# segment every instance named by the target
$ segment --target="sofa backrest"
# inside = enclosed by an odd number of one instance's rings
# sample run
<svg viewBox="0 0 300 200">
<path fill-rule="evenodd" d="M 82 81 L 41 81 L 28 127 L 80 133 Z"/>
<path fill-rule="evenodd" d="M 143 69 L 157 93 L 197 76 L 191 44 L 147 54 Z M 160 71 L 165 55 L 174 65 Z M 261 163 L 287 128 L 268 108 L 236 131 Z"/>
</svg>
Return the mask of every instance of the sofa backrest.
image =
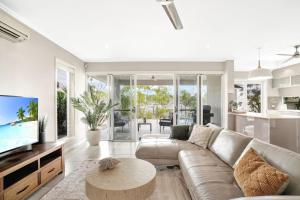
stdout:
<svg viewBox="0 0 300 200">
<path fill-rule="evenodd" d="M 243 152 L 240 157 L 236 162 L 237 163 L 244 154 L 251 148 L 252 148 L 260 155 L 271 165 L 281 170 L 289 175 L 290 181 L 287 188 L 284 192 L 283 194 L 288 195 L 300 195 L 300 154 L 294 152 L 271 144 L 266 143 L 262 141 L 255 139 L 253 139 L 247 146 Z"/>
<path fill-rule="evenodd" d="M 222 130 L 220 133 L 213 142 L 209 149 L 213 152 L 222 160 L 228 164 L 232 167 L 236 161 L 240 156 L 244 150 L 245 148 L 252 139 L 252 138 L 249 137 L 232 131 L 226 130 Z"/>
<path fill-rule="evenodd" d="M 212 147 L 211 146 L 217 137 L 223 129 L 223 128 L 220 127 L 214 124 L 210 123 L 208 123 L 207 126 L 213 130 L 213 132 L 209 140 L 208 147 Z"/>
</svg>

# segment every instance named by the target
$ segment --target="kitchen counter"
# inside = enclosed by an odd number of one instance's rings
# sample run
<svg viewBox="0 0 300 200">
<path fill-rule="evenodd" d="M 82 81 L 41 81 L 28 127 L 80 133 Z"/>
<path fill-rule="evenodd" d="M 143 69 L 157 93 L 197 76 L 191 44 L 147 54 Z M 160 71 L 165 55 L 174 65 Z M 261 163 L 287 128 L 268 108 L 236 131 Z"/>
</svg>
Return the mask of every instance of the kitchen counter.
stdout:
<svg viewBox="0 0 300 200">
<path fill-rule="evenodd" d="M 266 119 L 300 119 L 300 116 L 290 115 L 276 114 L 274 113 L 270 114 L 254 113 L 240 113 L 230 112 L 227 114 L 231 115 L 242 116 L 246 117 L 250 117 Z"/>
<path fill-rule="evenodd" d="M 255 113 L 234 113 L 230 112 L 228 115 L 228 129 L 247 135 L 247 136 L 259 139 L 268 143 L 274 144 L 294 151 L 300 153 L 300 116 L 290 115 L 281 114 L 276 112 L 267 114 Z"/>
</svg>

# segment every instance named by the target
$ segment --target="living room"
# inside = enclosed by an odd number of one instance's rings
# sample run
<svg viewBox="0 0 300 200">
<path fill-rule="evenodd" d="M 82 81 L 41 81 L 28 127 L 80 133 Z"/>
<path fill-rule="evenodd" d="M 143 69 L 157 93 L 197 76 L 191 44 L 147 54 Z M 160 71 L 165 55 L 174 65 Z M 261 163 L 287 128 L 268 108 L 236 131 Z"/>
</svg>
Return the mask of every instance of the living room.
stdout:
<svg viewBox="0 0 300 200">
<path fill-rule="evenodd" d="M 72 1 L 0 0 L 0 200 L 13 199 L 168 199 L 188 200 L 205 199 L 300 199 L 300 83 L 299 26 L 295 26 L 300 2 L 279 0 L 249 1 L 197 1 L 185 2 L 180 0 L 138 1 Z"/>
</svg>

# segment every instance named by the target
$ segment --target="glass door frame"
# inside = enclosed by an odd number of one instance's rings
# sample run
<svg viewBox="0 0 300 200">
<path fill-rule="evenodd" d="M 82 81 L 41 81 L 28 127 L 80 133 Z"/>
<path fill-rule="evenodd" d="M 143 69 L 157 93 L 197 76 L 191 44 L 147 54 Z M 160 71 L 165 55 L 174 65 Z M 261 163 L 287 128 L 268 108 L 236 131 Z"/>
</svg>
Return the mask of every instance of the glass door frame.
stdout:
<svg viewBox="0 0 300 200">
<path fill-rule="evenodd" d="M 131 141 L 138 141 L 137 120 L 137 88 L 136 90 L 137 84 L 137 80 L 138 76 L 143 75 L 147 75 L 151 74 L 156 75 L 167 75 L 173 78 L 173 111 L 174 109 L 173 116 L 173 125 L 177 124 L 178 101 L 179 95 L 178 83 L 177 79 L 179 75 L 197 75 L 197 82 L 196 80 L 197 87 L 197 98 L 196 123 L 202 125 L 203 123 L 203 81 L 205 76 L 212 75 L 220 75 L 223 80 L 224 72 L 220 71 L 206 72 L 197 71 L 183 72 L 179 71 L 175 72 L 164 72 L 166 71 L 158 72 L 151 72 L 138 71 L 129 73 L 123 72 L 113 72 L 115 73 L 107 72 L 97 72 L 87 73 L 87 76 L 100 75 L 107 75 L 108 93 L 110 99 L 112 100 L 114 91 L 113 76 L 116 75 L 127 75 L 131 77 L 131 83 L 133 87 L 134 101 L 133 99 L 135 109 L 134 116 L 134 121 L 132 129 L 135 133 L 132 133 L 133 137 Z M 109 121 L 109 136 L 110 140 L 115 141 L 121 141 L 119 140 L 113 140 L 113 113 L 112 111 Z M 224 103 L 221 98 L 221 115 L 226 114 Z M 221 94 L 224 95 L 224 84 L 221 87 Z M 221 119 L 223 125 L 223 116 Z"/>
</svg>

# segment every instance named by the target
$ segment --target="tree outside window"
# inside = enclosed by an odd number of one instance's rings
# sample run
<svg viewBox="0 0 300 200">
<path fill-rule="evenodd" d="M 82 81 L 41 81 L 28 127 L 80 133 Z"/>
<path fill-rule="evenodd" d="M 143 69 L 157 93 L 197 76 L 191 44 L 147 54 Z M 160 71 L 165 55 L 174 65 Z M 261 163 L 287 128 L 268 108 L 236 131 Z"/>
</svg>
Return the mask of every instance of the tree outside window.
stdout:
<svg viewBox="0 0 300 200">
<path fill-rule="evenodd" d="M 247 84 L 247 90 L 248 112 L 262 113 L 261 112 L 261 85 L 259 84 Z"/>
<path fill-rule="evenodd" d="M 236 101 L 238 105 L 237 110 L 250 112 L 261 113 L 261 99 L 262 95 L 261 92 L 262 88 L 261 84 L 251 83 L 238 83 L 240 84 L 235 84 L 236 100 Z"/>
</svg>

